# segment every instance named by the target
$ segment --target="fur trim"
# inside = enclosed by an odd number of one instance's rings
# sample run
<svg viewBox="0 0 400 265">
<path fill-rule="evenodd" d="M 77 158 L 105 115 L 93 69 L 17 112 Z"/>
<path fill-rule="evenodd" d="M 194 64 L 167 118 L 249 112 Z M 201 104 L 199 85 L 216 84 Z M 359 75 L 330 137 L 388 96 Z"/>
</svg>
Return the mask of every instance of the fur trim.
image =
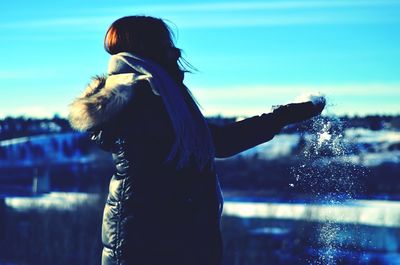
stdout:
<svg viewBox="0 0 400 265">
<path fill-rule="evenodd" d="M 119 74 L 117 75 L 112 75 L 107 78 L 104 76 L 95 76 L 79 98 L 74 100 L 69 106 L 69 110 L 70 110 L 68 118 L 72 128 L 79 131 L 87 131 L 107 121 L 121 110 L 130 100 L 134 93 L 133 86 L 136 81 L 133 74 Z"/>
</svg>

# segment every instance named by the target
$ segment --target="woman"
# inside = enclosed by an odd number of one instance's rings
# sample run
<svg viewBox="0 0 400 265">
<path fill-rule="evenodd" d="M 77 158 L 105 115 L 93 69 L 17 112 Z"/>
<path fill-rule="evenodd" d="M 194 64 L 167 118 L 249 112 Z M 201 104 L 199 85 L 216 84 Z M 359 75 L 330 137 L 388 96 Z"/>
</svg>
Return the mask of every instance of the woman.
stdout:
<svg viewBox="0 0 400 265">
<path fill-rule="evenodd" d="M 285 105 L 272 112 L 223 126 L 207 123 L 187 87 L 183 84 L 184 74 L 180 49 L 175 47 L 168 27 L 161 19 L 144 16 L 129 16 L 116 20 L 107 31 L 104 44 L 107 52 L 111 54 L 107 76 L 95 77 L 83 94 L 71 104 L 69 119 L 73 128 L 91 133 L 91 138 L 102 148 L 112 153 L 115 164 L 115 172 L 111 179 L 103 217 L 102 234 L 103 247 L 102 265 L 120 264 L 189 265 L 221 265 L 222 255 L 222 244 L 220 232 L 220 220 L 222 208 L 222 198 L 218 180 L 214 167 L 214 157 L 228 157 L 272 139 L 285 125 L 307 119 L 319 114 L 324 107 L 324 103 L 315 106 L 312 102 Z"/>
</svg>

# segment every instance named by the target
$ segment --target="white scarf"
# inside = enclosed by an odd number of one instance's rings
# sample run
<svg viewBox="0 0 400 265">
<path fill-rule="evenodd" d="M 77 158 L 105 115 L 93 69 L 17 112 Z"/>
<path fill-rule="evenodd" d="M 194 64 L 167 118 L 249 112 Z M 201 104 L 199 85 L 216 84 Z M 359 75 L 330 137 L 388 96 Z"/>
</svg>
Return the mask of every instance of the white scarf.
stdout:
<svg viewBox="0 0 400 265">
<path fill-rule="evenodd" d="M 179 155 L 177 166 L 179 168 L 185 165 L 193 155 L 197 166 L 201 169 L 208 164 L 212 166 L 209 160 L 214 158 L 215 152 L 211 135 L 206 121 L 196 103 L 190 104 L 186 102 L 183 89 L 188 89 L 178 85 L 164 69 L 155 63 L 127 52 L 122 52 L 111 56 L 108 68 L 108 76 L 105 86 L 129 86 L 139 80 L 147 80 L 155 94 L 161 96 L 172 123 L 176 136 L 176 140 L 168 157 L 167 161 L 173 160 L 176 155 Z M 190 109 L 189 105 L 193 105 L 193 110 Z"/>
</svg>

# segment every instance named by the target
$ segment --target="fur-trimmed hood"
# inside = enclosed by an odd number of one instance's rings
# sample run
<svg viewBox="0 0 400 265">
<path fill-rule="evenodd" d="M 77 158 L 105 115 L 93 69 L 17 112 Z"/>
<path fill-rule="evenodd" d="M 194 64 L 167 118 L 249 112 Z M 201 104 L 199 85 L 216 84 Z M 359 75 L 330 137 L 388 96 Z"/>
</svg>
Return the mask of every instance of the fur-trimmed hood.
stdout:
<svg viewBox="0 0 400 265">
<path fill-rule="evenodd" d="M 170 153 L 167 158 L 167 161 L 172 160 L 179 151 L 180 156 L 178 167 L 183 166 L 193 154 L 200 168 L 208 164 L 209 160 L 214 157 L 214 148 L 208 126 L 204 117 L 194 101 L 190 98 L 191 102 L 186 102 L 185 91 L 186 87 L 182 84 L 177 84 L 165 70 L 155 63 L 127 52 L 122 52 L 111 56 L 108 68 L 108 76 L 95 77 L 85 90 L 83 94 L 70 104 L 69 120 L 72 127 L 77 130 L 82 131 L 88 131 L 100 126 L 120 111 L 131 99 L 135 92 L 134 87 L 135 83 L 141 80 L 148 81 L 153 92 L 161 97 L 171 120 L 176 136 L 176 141 Z"/>
<path fill-rule="evenodd" d="M 68 118 L 72 128 L 79 131 L 87 131 L 99 125 L 108 120 L 122 109 L 129 101 L 133 95 L 133 84 L 136 82 L 134 74 L 118 74 L 120 75 L 102 76 L 95 76 L 79 98 L 74 100 L 70 105 L 70 110 Z"/>
<path fill-rule="evenodd" d="M 111 57 L 108 66 L 108 75 L 97 76 L 93 77 L 91 81 L 82 94 L 70 104 L 69 114 L 68 118 L 72 128 L 79 131 L 87 131 L 98 126 L 107 121 L 124 107 L 130 100 L 134 94 L 134 84 L 141 80 L 148 80 L 154 94 L 160 96 L 158 91 L 152 81 L 153 77 L 152 73 L 143 67 L 144 60 L 128 53 L 120 53 Z"/>
</svg>

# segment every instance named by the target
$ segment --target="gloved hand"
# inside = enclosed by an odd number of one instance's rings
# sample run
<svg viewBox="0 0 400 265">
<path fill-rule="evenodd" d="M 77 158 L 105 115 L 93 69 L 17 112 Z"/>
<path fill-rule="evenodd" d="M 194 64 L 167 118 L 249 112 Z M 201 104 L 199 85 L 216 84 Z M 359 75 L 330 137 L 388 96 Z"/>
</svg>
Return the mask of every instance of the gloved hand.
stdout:
<svg viewBox="0 0 400 265">
<path fill-rule="evenodd" d="M 300 103 L 293 103 L 279 106 L 273 110 L 273 114 L 276 115 L 276 119 L 284 126 L 290 124 L 300 122 L 311 118 L 320 114 L 325 107 L 326 101 L 323 99 L 318 102 L 314 103 L 311 101 Z"/>
</svg>

